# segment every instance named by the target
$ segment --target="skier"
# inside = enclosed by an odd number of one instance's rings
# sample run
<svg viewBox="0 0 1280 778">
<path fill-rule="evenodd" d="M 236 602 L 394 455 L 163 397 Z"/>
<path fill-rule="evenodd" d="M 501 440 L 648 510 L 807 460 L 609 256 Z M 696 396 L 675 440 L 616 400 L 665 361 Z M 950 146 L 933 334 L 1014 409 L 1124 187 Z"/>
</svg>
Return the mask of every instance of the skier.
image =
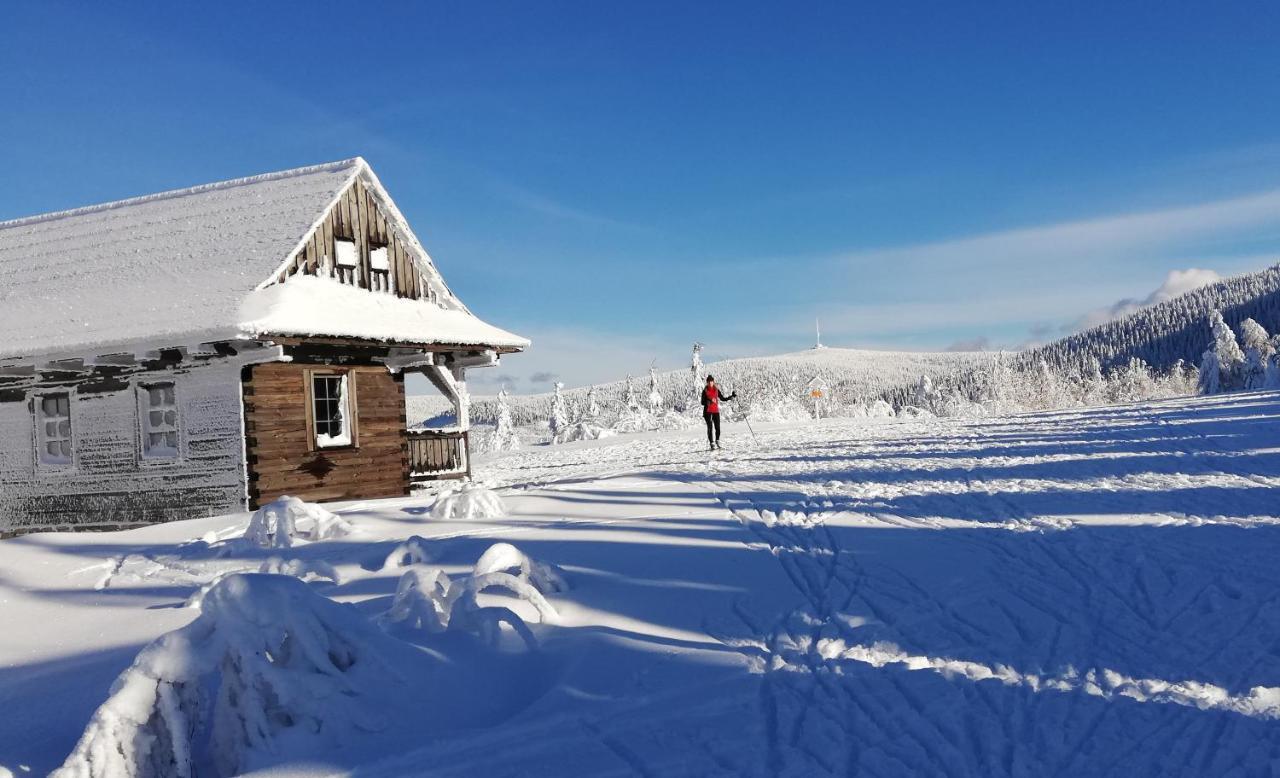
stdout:
<svg viewBox="0 0 1280 778">
<path fill-rule="evenodd" d="M 726 396 L 721 395 L 712 375 L 708 375 L 706 379 L 706 386 L 701 394 L 701 398 L 710 449 L 715 450 L 719 448 L 720 428 L 720 403 L 736 399 L 736 392 Z"/>
</svg>

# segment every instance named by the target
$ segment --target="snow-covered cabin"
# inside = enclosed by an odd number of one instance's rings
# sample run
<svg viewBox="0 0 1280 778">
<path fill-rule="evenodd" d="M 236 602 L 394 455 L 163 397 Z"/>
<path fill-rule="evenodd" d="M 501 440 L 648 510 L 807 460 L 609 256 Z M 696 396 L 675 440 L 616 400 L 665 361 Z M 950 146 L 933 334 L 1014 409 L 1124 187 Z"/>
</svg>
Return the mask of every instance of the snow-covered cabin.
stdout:
<svg viewBox="0 0 1280 778">
<path fill-rule="evenodd" d="M 359 158 L 0 223 L 0 534 L 37 528 L 122 526 L 251 508 L 287 493 L 314 501 L 405 495 L 416 480 L 468 473 L 466 369 L 495 365 L 502 354 L 523 350 L 529 341 L 478 319 L 448 288 L 430 258 L 367 163 Z M 446 432 L 406 430 L 404 373 L 421 372 L 455 403 L 457 428 Z"/>
</svg>

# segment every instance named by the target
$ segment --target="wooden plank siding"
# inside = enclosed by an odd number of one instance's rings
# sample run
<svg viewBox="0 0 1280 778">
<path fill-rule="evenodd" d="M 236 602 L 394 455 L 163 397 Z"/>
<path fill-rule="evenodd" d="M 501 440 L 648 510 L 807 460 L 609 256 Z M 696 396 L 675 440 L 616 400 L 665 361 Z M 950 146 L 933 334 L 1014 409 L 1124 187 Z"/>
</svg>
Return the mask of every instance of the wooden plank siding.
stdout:
<svg viewBox="0 0 1280 778">
<path fill-rule="evenodd" d="M 379 367 L 338 367 L 330 364 L 282 363 L 259 364 L 246 369 L 243 381 L 248 487 L 251 508 L 287 494 L 312 501 L 400 496 L 409 494 L 407 437 L 405 431 L 405 405 L 403 376 Z M 316 449 L 310 419 L 309 377 L 312 371 L 346 372 L 353 383 L 355 444 L 351 446 Z"/>
<path fill-rule="evenodd" d="M 357 263 L 351 284 L 374 291 L 370 257 L 371 248 L 387 246 L 390 264 L 388 289 L 383 292 L 410 299 L 434 299 L 428 283 L 413 261 L 411 251 L 395 232 L 372 193 L 358 178 L 344 192 L 331 211 L 275 280 L 281 282 L 298 273 L 338 278 L 334 265 L 336 239 L 352 240 L 356 243 Z"/>
</svg>

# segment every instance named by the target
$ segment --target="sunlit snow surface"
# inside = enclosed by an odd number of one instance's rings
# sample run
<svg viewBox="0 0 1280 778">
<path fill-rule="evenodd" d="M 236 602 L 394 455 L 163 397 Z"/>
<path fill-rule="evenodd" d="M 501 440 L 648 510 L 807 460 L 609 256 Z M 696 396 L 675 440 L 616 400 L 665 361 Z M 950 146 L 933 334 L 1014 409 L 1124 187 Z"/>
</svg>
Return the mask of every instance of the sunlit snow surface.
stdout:
<svg viewBox="0 0 1280 778">
<path fill-rule="evenodd" d="M 249 520 L 244 514 L 109 534 L 45 534 L 0 543 L 0 767 L 44 775 L 68 754 L 113 680 L 147 641 L 193 620 L 187 599 L 220 573 L 261 570 L 269 557 L 328 562 L 338 582 L 312 577 L 312 592 L 350 603 L 370 621 L 388 610 L 406 562 L 463 574 L 497 541 L 559 569 L 571 586 L 546 596 L 560 618 L 545 624 L 524 603 L 491 597 L 525 616 L 538 641 L 532 651 L 517 637 L 498 649 L 448 632 L 419 641 L 431 661 L 451 663 L 434 695 L 419 682 L 402 687 L 425 699 L 388 701 L 395 720 L 381 733 L 306 733 L 256 762 L 272 775 L 441 775 L 1270 775 L 1280 762 L 1280 395 L 1252 394 L 975 421 L 864 419 L 788 425 L 727 426 L 724 452 L 707 454 L 697 429 L 525 449 L 478 460 L 478 474 L 495 484 L 508 513 L 500 518 L 432 519 L 433 496 L 327 505 L 357 530 L 345 537 L 270 549 L 234 542 Z M 414 534 L 422 554 L 394 553 Z"/>
</svg>

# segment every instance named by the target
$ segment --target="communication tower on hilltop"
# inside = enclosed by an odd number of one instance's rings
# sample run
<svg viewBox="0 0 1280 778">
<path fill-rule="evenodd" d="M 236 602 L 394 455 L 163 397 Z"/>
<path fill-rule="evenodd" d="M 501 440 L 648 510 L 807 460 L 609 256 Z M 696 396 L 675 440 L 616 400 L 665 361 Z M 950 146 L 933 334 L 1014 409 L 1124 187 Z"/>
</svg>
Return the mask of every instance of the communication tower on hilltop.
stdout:
<svg viewBox="0 0 1280 778">
<path fill-rule="evenodd" d="M 820 321 L 815 318 L 815 343 L 814 350 L 827 348 L 822 344 L 821 340 Z"/>
</svg>

